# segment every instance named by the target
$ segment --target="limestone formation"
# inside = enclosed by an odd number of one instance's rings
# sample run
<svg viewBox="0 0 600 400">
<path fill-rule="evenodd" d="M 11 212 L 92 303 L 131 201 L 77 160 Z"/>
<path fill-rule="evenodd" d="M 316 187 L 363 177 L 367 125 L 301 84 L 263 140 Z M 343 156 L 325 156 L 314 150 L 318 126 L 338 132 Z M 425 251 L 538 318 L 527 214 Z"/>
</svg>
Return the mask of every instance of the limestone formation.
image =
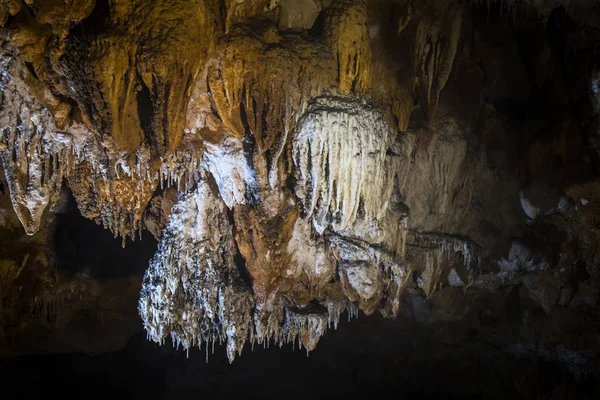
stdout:
<svg viewBox="0 0 600 400">
<path fill-rule="evenodd" d="M 3 106 L 0 112 L 2 151 L 0 155 L 11 195 L 13 206 L 27 234 L 32 235 L 39 230 L 43 213 L 48 207 L 52 208 L 56 202 L 64 178 L 69 168 L 71 155 L 68 148 L 62 146 L 62 142 L 70 139 L 57 132 L 52 115 L 28 93 L 26 82 L 29 73 L 20 62 L 9 55 L 5 55 L 2 59 L 3 74 L 1 80 L 3 96 Z"/>
<path fill-rule="evenodd" d="M 393 163 L 387 156 L 388 148 L 395 138 L 394 132 L 388 126 L 380 112 L 371 105 L 346 98 L 333 99 L 327 98 L 317 98 L 309 106 L 305 115 L 300 120 L 292 144 L 292 155 L 296 171 L 296 194 L 304 206 L 304 211 L 309 217 L 313 217 L 315 227 L 321 234 L 330 223 L 335 231 L 347 229 L 354 223 L 359 211 L 366 220 L 380 220 L 386 214 L 396 172 Z"/>
<path fill-rule="evenodd" d="M 206 344 L 208 353 L 208 345 L 226 339 L 230 361 L 241 351 L 251 329 L 253 301 L 250 289 L 243 280 L 235 264 L 235 247 L 231 225 L 227 216 L 224 203 L 209 183 L 201 182 L 195 190 L 179 200 L 172 210 L 171 218 L 165 229 L 159 250 L 146 273 L 139 306 L 140 313 L 150 337 L 161 344 L 169 335 L 177 345 L 181 344 L 186 349 L 194 345 Z"/>
<path fill-rule="evenodd" d="M 560 318 L 592 321 L 599 313 L 600 254 L 599 249 L 599 79 L 595 51 L 600 39 L 598 9 L 575 2 L 512 1 L 254 0 L 6 0 L 0 1 L 0 150 L 3 174 L 0 183 L 0 238 L 8 244 L 0 252 L 0 340 L 0 349 L 43 326 L 42 340 L 58 340 L 52 329 L 68 329 L 80 309 L 106 310 L 119 305 L 119 289 L 126 300 L 138 296 L 141 272 L 109 280 L 86 265 L 66 265 L 65 254 L 78 254 L 61 236 L 69 206 L 121 239 L 123 247 L 143 237 L 160 241 L 143 279 L 137 310 L 150 340 L 208 351 L 223 342 L 230 362 L 248 346 L 293 343 L 313 352 L 322 336 L 342 319 L 377 313 L 390 320 L 407 315 L 430 329 L 466 324 L 499 349 L 528 344 L 535 351 L 564 342 L 575 350 L 599 354 L 595 324 L 580 341 L 556 324 Z M 130 334 L 138 319 L 122 330 Z"/>
</svg>

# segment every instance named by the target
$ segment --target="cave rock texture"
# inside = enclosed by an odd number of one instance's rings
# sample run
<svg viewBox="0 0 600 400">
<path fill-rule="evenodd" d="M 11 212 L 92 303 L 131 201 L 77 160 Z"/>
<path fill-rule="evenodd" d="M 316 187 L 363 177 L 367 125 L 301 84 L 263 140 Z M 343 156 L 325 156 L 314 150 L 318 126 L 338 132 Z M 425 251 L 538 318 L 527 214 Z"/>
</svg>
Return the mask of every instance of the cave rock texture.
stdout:
<svg viewBox="0 0 600 400">
<path fill-rule="evenodd" d="M 340 318 L 377 313 L 390 320 L 409 315 L 438 341 L 457 344 L 485 340 L 501 352 L 546 358 L 583 380 L 600 372 L 600 127 L 600 7 L 584 1 L 354 0 L 0 0 L 0 157 L 2 164 L 0 228 L 0 347 L 2 354 L 84 351 L 103 352 L 120 348 L 137 327 L 139 313 L 149 339 L 189 349 L 224 344 L 230 363 L 247 346 L 294 343 L 311 352 L 328 329 L 337 328 Z M 159 241 L 146 271 L 110 273 L 107 265 L 85 266 L 76 257 L 66 266 L 66 246 L 61 223 L 71 206 L 119 239 L 124 247 Z M 84 325 L 106 339 L 88 343 L 67 338 Z"/>
</svg>

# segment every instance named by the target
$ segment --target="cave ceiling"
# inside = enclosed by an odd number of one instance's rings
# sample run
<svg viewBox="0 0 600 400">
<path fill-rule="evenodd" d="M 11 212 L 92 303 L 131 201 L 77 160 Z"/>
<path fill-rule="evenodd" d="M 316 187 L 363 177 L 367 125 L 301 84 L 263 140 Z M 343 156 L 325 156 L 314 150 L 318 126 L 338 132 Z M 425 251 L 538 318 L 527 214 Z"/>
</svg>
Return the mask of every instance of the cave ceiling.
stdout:
<svg viewBox="0 0 600 400">
<path fill-rule="evenodd" d="M 135 331 L 140 315 L 149 339 L 187 349 L 224 343 L 230 362 L 247 346 L 294 343 L 310 352 L 341 319 L 377 313 L 391 320 L 408 311 L 423 325 L 454 320 L 483 329 L 488 319 L 510 327 L 490 333 L 490 339 L 505 344 L 564 346 L 577 354 L 599 354 L 600 238 L 600 74 L 597 50 L 600 39 L 600 7 L 591 1 L 340 0 L 0 0 L 0 157 L 2 165 L 0 300 L 0 346 L 5 354 L 29 353 L 42 343 L 48 351 L 106 351 L 117 348 Z M 85 265 L 64 267 L 58 254 L 59 226 L 70 201 L 81 215 L 108 230 L 123 247 L 139 246 L 141 238 L 155 248 L 146 270 L 102 279 L 102 265 L 86 271 Z M 107 313 L 113 338 L 91 344 L 55 339 L 78 324 L 82 307 Z"/>
</svg>

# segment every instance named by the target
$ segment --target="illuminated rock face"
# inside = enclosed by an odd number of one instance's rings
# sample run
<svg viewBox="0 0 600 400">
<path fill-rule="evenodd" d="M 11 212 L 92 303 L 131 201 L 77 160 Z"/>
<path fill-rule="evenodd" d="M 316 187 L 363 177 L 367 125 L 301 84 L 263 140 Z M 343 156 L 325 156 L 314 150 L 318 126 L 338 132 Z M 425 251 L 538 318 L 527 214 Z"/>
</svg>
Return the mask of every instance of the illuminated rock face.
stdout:
<svg viewBox="0 0 600 400">
<path fill-rule="evenodd" d="M 241 351 L 252 327 L 251 314 L 254 302 L 250 288 L 243 280 L 235 264 L 236 249 L 231 224 L 228 218 L 225 204 L 208 182 L 201 181 L 196 189 L 183 196 L 173 208 L 158 251 L 145 275 L 139 306 L 139 310 L 149 335 L 155 341 L 162 342 L 170 335 L 174 343 L 183 345 L 186 349 L 194 345 L 208 344 L 226 339 L 229 359 L 233 360 L 235 353 Z"/>
<path fill-rule="evenodd" d="M 287 194 L 290 205 L 263 202 L 260 196 L 245 195 L 240 189 L 251 191 L 256 184 L 254 175 L 232 139 L 224 147 L 212 146 L 206 150 L 206 171 L 200 173 L 196 188 L 181 197 L 173 208 L 157 254 L 146 274 L 139 308 L 149 336 L 161 344 L 168 335 L 185 348 L 226 340 L 230 362 L 247 341 L 262 343 L 271 340 L 279 344 L 297 341 L 308 350 L 313 350 L 331 322 L 337 326 L 341 312 L 348 308 L 353 315 L 356 306 L 369 315 L 379 309 L 387 316 L 396 317 L 410 272 L 403 260 L 407 215 L 389 211 L 393 173 L 393 160 L 387 160 L 387 150 L 393 138 L 392 133 L 379 110 L 366 101 L 348 97 L 321 97 L 310 102 L 292 135 L 293 174 L 296 178 L 295 191 L 300 201 Z M 267 196 L 287 197 L 281 188 L 273 188 Z M 236 239 L 245 260 L 236 257 Z M 387 233 L 381 226 L 396 225 L 396 230 Z M 237 205 L 246 207 L 241 214 L 232 210 Z M 387 249 L 386 235 L 395 235 L 387 240 L 394 245 Z M 250 282 L 242 281 L 242 274 L 249 274 Z M 272 222 L 278 218 L 285 218 L 283 223 Z M 238 233 L 234 241 L 234 228 Z"/>
<path fill-rule="evenodd" d="M 567 52 L 568 69 L 564 70 L 562 54 L 572 44 L 589 56 L 588 35 L 595 30 L 593 13 L 584 17 L 580 6 L 550 13 L 537 2 L 501 2 L 522 25 L 509 24 L 504 8 L 492 12 L 493 25 L 486 22 L 481 7 L 460 1 L 340 1 L 193 0 L 25 1 L 14 0 L 0 4 L 1 46 L 0 157 L 12 207 L 27 235 L 46 234 L 64 186 L 69 188 L 81 214 L 110 230 L 125 243 L 149 230 L 161 243 L 144 276 L 138 309 L 150 339 L 163 344 L 167 338 L 186 349 L 226 341 L 229 360 L 241 353 L 246 342 L 262 344 L 296 342 L 310 351 L 345 311 L 350 316 L 378 313 L 393 320 L 401 312 L 405 298 L 418 295 L 433 303 L 446 290 L 497 294 L 501 285 L 522 285 L 521 294 L 549 315 L 555 306 L 598 306 L 593 286 L 599 281 L 597 221 L 593 211 L 598 205 L 598 66 Z M 31 303 L 81 294 L 79 281 L 61 297 L 48 288 Z M 7 293 L 17 287 L 20 261 L 9 260 Z M 531 107 L 533 121 L 511 110 L 525 106 L 524 100 L 543 103 L 545 109 Z M 526 3 L 543 10 L 546 25 L 537 26 Z M 529 38 L 531 42 L 514 43 L 513 28 Z M 14 221 L 1 213 L 7 233 Z M 566 16 L 577 27 L 563 31 Z M 570 89 L 555 84 L 567 75 Z M 46 261 L 31 269 L 51 269 Z"/>
<path fill-rule="evenodd" d="M 10 56 L 5 55 L 2 60 L 3 73 L 2 80 L 3 106 L 1 115 L 3 128 L 1 157 L 14 209 L 28 236 L 37 232 L 40 226 L 43 212 L 56 203 L 68 165 L 69 152 L 52 136 L 55 129 L 54 120 L 49 111 L 41 106 L 29 93 L 21 75 L 25 73 Z"/>
<path fill-rule="evenodd" d="M 292 153 L 296 183 L 295 192 L 304 207 L 304 212 L 312 218 L 316 229 L 321 233 L 332 223 L 334 231 L 342 231 L 351 227 L 354 223 L 360 210 L 362 217 L 368 221 L 378 221 L 386 214 L 394 182 L 396 171 L 392 158 L 387 156 L 387 151 L 395 139 L 394 131 L 389 128 L 381 113 L 370 104 L 362 103 L 346 98 L 319 98 L 310 104 L 305 115 L 300 119 L 298 128 L 292 142 Z"/>
</svg>

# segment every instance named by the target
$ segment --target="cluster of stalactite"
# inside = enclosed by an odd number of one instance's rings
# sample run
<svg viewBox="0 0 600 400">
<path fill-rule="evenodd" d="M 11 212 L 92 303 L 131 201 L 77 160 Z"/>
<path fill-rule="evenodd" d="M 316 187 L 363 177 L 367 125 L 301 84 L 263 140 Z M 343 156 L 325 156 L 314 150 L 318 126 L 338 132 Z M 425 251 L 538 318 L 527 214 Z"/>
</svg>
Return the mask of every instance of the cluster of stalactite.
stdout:
<svg viewBox="0 0 600 400">
<path fill-rule="evenodd" d="M 331 325 L 337 326 L 341 314 L 346 310 L 351 317 L 361 310 L 367 315 L 377 311 L 391 319 L 397 315 L 407 286 L 412 280 L 413 266 L 405 259 L 409 211 L 393 194 L 396 160 L 387 151 L 394 138 L 394 130 L 389 128 L 379 110 L 367 101 L 349 97 L 320 97 L 309 103 L 292 134 L 292 153 L 295 197 L 287 199 L 296 206 L 266 211 L 292 221 L 283 225 L 280 232 L 276 224 L 266 226 L 262 234 L 246 227 L 248 208 L 255 200 L 260 213 L 263 192 L 256 188 L 256 177 L 245 158 L 236 156 L 238 149 L 230 141 L 225 149 L 212 146 L 201 164 L 203 168 L 193 189 L 184 194 L 173 208 L 158 251 L 145 276 L 139 308 L 150 338 L 162 344 L 169 335 L 175 344 L 184 348 L 205 345 L 207 351 L 216 342 L 225 342 L 230 361 L 241 352 L 245 342 L 267 344 L 272 341 L 278 344 L 297 342 L 309 351 L 315 348 L 319 339 Z M 461 253 L 466 267 L 471 268 L 471 246 L 457 238 L 438 238 L 435 254 L 440 258 Z M 433 273 L 430 264 L 424 260 L 423 285 L 429 295 L 437 282 L 433 282 L 432 273 L 441 276 L 444 270 L 438 259 Z M 278 241 L 283 235 L 288 242 L 273 247 L 261 234 L 273 236 Z M 244 210 L 245 217 L 239 217 L 239 209 Z"/>
<path fill-rule="evenodd" d="M 504 227 L 518 219 L 513 214 L 487 213 L 512 199 L 498 187 L 508 182 L 489 165 L 494 154 L 481 149 L 495 130 L 473 115 L 497 112 L 483 106 L 486 53 L 476 54 L 485 35 L 469 35 L 474 23 L 467 0 L 373 2 L 358 0 L 247 1 L 133 0 L 62 2 L 0 0 L 0 91 L 0 156 L 14 209 L 28 236 L 38 232 L 44 216 L 56 205 L 65 181 L 83 216 L 103 225 L 126 243 L 147 229 L 161 242 L 144 278 L 139 310 L 150 338 L 162 344 L 167 337 L 185 348 L 225 342 L 230 361 L 250 342 L 262 344 L 296 342 L 310 351 L 330 326 L 336 327 L 342 314 L 379 313 L 391 319 L 398 314 L 407 288 L 419 288 L 428 299 L 443 284 L 467 289 L 486 255 L 483 249 L 457 232 L 478 234 L 480 219 L 494 227 L 494 235 L 478 235 L 489 243 L 512 232 Z M 502 280 L 548 264 L 533 258 L 523 246 L 514 244 L 508 259 L 500 262 Z M 566 198 L 547 207 L 539 205 L 523 190 L 520 199 L 529 223 L 571 210 Z M 37 313 L 79 293 L 66 290 L 35 299 Z M 451 85 L 465 105 L 463 109 L 441 95 Z M 593 121 L 597 121 L 597 78 L 591 86 Z M 457 88 L 451 77 L 460 75 L 473 89 Z M 515 1 L 503 2 L 512 12 Z M 597 148 L 595 132 L 589 146 Z M 482 125 L 482 135 L 473 132 Z"/>
<path fill-rule="evenodd" d="M 143 145 L 137 152 L 124 152 L 111 137 L 101 137 L 83 124 L 73 123 L 66 129 L 59 129 L 52 114 L 31 95 L 26 83 L 31 73 L 18 58 L 7 55 L 3 59 L 2 151 L 1 155 L 13 205 L 28 235 L 38 231 L 43 213 L 55 204 L 65 179 L 83 215 L 102 224 L 117 236 L 135 238 L 147 225 L 146 205 L 154 198 L 160 204 L 168 189 L 176 192 L 176 199 L 152 232 L 162 240 L 143 282 L 139 310 L 150 338 L 162 344 L 167 337 L 188 350 L 191 346 L 211 345 L 226 341 L 229 360 L 240 354 L 246 342 L 266 344 L 295 342 L 311 351 L 331 324 L 336 327 L 343 311 L 355 317 L 360 309 L 368 315 L 378 310 L 386 317 L 395 318 L 415 267 L 405 260 L 409 211 L 394 192 L 401 170 L 400 158 L 391 148 L 396 145 L 397 129 L 389 126 L 380 109 L 368 99 L 354 96 L 320 96 L 303 102 L 296 117 L 279 116 L 292 122 L 278 151 L 289 165 L 273 174 L 273 165 L 265 167 L 260 143 L 252 150 L 232 129 L 212 140 L 205 140 L 196 133 L 210 123 L 196 114 L 196 128 L 185 134 L 179 146 L 170 154 L 153 163 L 152 149 Z M 429 295 L 443 271 L 437 260 L 434 279 L 427 259 L 421 284 Z M 53 315 L 54 300 L 40 297 L 35 304 L 38 310 Z M 464 248 L 454 243 L 446 249 L 469 254 Z M 286 185 L 291 177 L 293 190 Z"/>
</svg>

